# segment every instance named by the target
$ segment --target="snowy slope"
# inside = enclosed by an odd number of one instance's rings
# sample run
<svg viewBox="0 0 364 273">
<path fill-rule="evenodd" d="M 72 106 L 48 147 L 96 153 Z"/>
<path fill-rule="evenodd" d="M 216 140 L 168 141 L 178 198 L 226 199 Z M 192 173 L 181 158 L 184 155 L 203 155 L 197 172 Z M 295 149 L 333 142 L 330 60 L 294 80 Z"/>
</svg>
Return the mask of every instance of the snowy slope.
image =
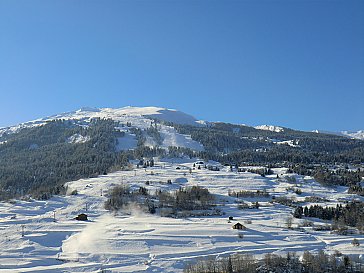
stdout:
<svg viewBox="0 0 364 273">
<path fill-rule="evenodd" d="M 129 107 L 117 108 L 102 108 L 100 109 L 96 108 L 84 107 L 76 111 L 63 113 L 27 122 L 14 126 L 4 128 L 0 128 L 0 136 L 5 132 L 10 133 L 15 132 L 22 128 L 38 126 L 42 125 L 48 121 L 60 119 L 69 120 L 76 120 L 89 121 L 94 118 L 107 118 L 122 122 L 132 121 L 136 121 L 136 119 L 154 119 L 153 118 L 165 121 L 172 122 L 179 124 L 186 124 L 198 126 L 201 126 L 201 122 L 189 115 L 176 110 L 157 107 Z M 148 120 L 148 125 L 150 124 L 150 120 Z"/>
<path fill-rule="evenodd" d="M 223 255 L 242 252 L 247 252 L 260 257 L 266 253 L 282 254 L 288 251 L 294 251 L 300 254 L 306 250 L 316 252 L 322 248 L 331 254 L 337 249 L 344 254 L 357 256 L 364 253 L 364 235 L 351 235 L 345 236 L 332 234 L 328 231 L 315 231 L 309 227 L 302 230 L 286 229 L 285 219 L 290 216 L 292 208 L 270 203 L 268 199 L 259 199 L 260 209 L 238 209 L 237 199 L 227 196 L 228 190 L 264 190 L 276 196 L 293 196 L 302 201 L 307 196 L 321 196 L 335 203 L 338 199 L 353 198 L 342 188 L 323 188 L 311 178 L 290 174 L 296 178 L 295 184 L 302 189 L 302 197 L 291 192 L 287 193 L 286 188 L 293 185 L 284 179 L 286 169 L 274 169 L 276 174 L 264 178 L 257 174 L 230 172 L 228 167 L 219 172 L 210 171 L 205 169 L 195 170 L 190 175 L 186 169 L 192 167 L 193 161 L 171 163 L 176 160 L 162 160 L 152 168 L 118 172 L 96 178 L 82 179 L 68 183 L 69 189 L 78 191 L 78 195 L 55 197 L 46 201 L 16 201 L 12 203 L 0 203 L 0 272 L 101 272 L 173 272 L 182 272 L 185 263 L 210 255 Z M 180 186 L 195 185 L 206 187 L 218 197 L 218 207 L 225 215 L 202 217 L 191 217 L 176 219 L 143 213 L 133 206 L 127 211 L 116 215 L 106 211 L 103 206 L 107 189 L 124 183 L 129 184 L 131 188 L 137 189 L 141 186 L 147 187 L 152 192 L 158 189 L 167 190 L 177 190 Z M 89 217 L 89 221 L 83 223 L 72 219 L 84 211 Z M 230 226 L 238 221 L 243 223 L 248 229 L 239 232 Z M 361 247 L 353 247 L 350 243 L 354 237 L 361 241 Z M 235 220 L 229 224 L 227 220 L 227 216 L 234 216 Z M 294 225 L 303 222 L 303 219 L 294 219 Z M 253 198 L 245 198 L 245 202 L 255 202 Z M 317 224 L 323 224 L 320 220 L 310 219 Z M 168 179 L 174 183 L 168 184 Z"/>
<path fill-rule="evenodd" d="M 4 133 L 13 133 L 23 128 L 39 126 L 45 124 L 45 122 L 57 119 L 72 120 L 79 120 L 87 122 L 94 118 L 109 118 L 121 123 L 131 122 L 137 127 L 142 128 L 146 128 L 150 126 L 150 122 L 154 119 L 181 124 L 197 126 L 206 126 L 211 123 L 207 121 L 198 120 L 194 117 L 181 111 L 159 107 L 138 107 L 126 106 L 128 107 L 116 108 L 100 108 L 84 107 L 78 110 L 59 114 L 22 123 L 15 126 L 0 128 L 0 136 Z M 354 131 L 350 131 L 332 132 L 319 130 L 315 130 L 311 132 L 338 135 L 358 139 L 364 139 L 364 130 Z M 255 129 L 264 130 L 275 132 L 284 132 L 285 128 L 273 125 L 260 125 L 258 126 L 254 126 Z M 249 125 L 241 124 L 247 126 Z"/>
<path fill-rule="evenodd" d="M 23 127 L 40 125 L 47 121 L 58 119 L 63 119 L 67 120 L 71 119 L 88 121 L 93 118 L 107 118 L 122 122 L 126 121 L 128 117 L 133 118 L 154 118 L 179 124 L 187 124 L 192 125 L 201 126 L 201 123 L 197 121 L 194 117 L 184 113 L 176 110 L 157 107 L 135 107 L 127 106 L 129 107 L 117 108 L 94 108 L 84 107 L 76 111 L 69 112 L 55 115 L 20 124 L 20 125 L 11 128 Z M 8 128 L 4 128 L 0 130 L 10 129 Z"/>
<path fill-rule="evenodd" d="M 121 137 L 117 138 L 117 140 L 116 151 L 129 150 L 135 149 L 137 146 L 137 140 L 134 134 L 126 133 L 124 137 Z"/>
<path fill-rule="evenodd" d="M 83 136 L 79 134 L 75 134 L 73 135 L 67 139 L 68 143 L 84 143 L 90 140 L 90 137 L 86 136 Z"/>
<path fill-rule="evenodd" d="M 341 134 L 347 136 L 351 138 L 357 139 L 361 139 L 364 140 L 364 130 L 360 130 L 355 132 L 349 131 L 341 131 Z"/>
<path fill-rule="evenodd" d="M 270 125 L 259 125 L 261 126 L 256 126 L 253 128 L 261 130 L 266 130 L 274 132 L 283 132 L 284 130 L 284 128 L 278 126 Z"/>
<path fill-rule="evenodd" d="M 117 150 L 133 149 L 136 147 L 136 141 L 134 137 L 130 135 L 128 129 L 125 125 L 130 122 L 132 127 L 142 129 L 146 129 L 150 127 L 153 119 L 156 119 L 179 124 L 185 124 L 197 126 L 203 126 L 202 122 L 187 114 L 176 110 L 157 107 L 132 107 L 128 106 L 123 108 L 101 108 L 101 109 L 85 107 L 75 111 L 55 115 L 20 124 L 16 126 L 4 128 L 0 129 L 0 136 L 4 133 L 13 133 L 23 128 L 39 126 L 43 125 L 48 121 L 60 119 L 67 120 L 78 120 L 86 123 L 95 118 L 111 119 L 119 123 L 120 127 L 120 130 L 126 132 L 125 137 L 119 138 L 118 141 Z M 160 128 L 160 132 L 163 139 L 161 147 L 166 149 L 170 146 L 183 147 L 198 151 L 202 151 L 204 149 L 202 145 L 196 141 L 192 140 L 190 136 L 177 133 L 173 127 L 164 125 L 158 125 Z M 70 139 L 69 142 L 72 143 L 87 141 L 87 139 L 76 138 L 74 139 Z M 152 141 L 154 140 L 149 139 L 148 146 L 155 146 L 158 145 Z"/>
<path fill-rule="evenodd" d="M 357 139 L 364 140 L 364 130 L 354 131 L 347 131 L 335 132 L 327 131 L 317 130 L 312 131 L 316 133 L 321 133 L 335 135 L 347 137 L 354 139 Z"/>
</svg>

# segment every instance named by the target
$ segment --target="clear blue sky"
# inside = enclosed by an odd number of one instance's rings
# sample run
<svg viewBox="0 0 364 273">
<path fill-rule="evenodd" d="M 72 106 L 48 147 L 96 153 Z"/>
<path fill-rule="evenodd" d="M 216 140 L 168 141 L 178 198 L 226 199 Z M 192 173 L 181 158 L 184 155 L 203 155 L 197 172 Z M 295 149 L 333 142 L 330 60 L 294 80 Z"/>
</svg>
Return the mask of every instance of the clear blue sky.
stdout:
<svg viewBox="0 0 364 273">
<path fill-rule="evenodd" d="M 102 107 L 145 106 L 159 106 L 177 109 L 193 115 L 200 119 L 255 125 L 262 124 L 272 124 L 305 130 L 319 129 L 328 130 L 353 130 L 364 129 L 364 1 L 297 1 L 293 0 L 267 1 L 181 1 L 111 1 L 107 0 L 71 1 L 0 0 L 0 126 L 5 126 L 61 112 L 75 110 L 83 106 Z"/>
</svg>

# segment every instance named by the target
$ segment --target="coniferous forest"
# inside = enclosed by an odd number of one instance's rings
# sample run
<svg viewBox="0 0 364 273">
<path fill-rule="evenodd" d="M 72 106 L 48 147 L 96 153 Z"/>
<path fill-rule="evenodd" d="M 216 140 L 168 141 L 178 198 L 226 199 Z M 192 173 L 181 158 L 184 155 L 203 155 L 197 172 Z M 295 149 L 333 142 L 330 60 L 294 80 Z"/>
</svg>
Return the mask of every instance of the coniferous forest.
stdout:
<svg viewBox="0 0 364 273">
<path fill-rule="evenodd" d="M 6 142 L 0 146 L 0 172 L 1 194 L 3 198 L 30 193 L 43 198 L 47 197 L 46 193 L 59 193 L 64 191 L 63 184 L 68 181 L 86 177 L 90 177 L 105 173 L 113 166 L 125 164 L 126 160 L 122 153 L 117 154 L 115 151 L 115 125 L 113 121 L 97 119 L 92 121 L 87 127 L 76 125 L 72 122 L 59 120 L 50 122 L 43 126 L 23 129 L 19 132 L 15 134 L 10 134 L 1 138 Z M 67 140 L 74 135 L 78 135 L 87 137 L 88 141 L 77 143 L 71 143 Z"/>
</svg>

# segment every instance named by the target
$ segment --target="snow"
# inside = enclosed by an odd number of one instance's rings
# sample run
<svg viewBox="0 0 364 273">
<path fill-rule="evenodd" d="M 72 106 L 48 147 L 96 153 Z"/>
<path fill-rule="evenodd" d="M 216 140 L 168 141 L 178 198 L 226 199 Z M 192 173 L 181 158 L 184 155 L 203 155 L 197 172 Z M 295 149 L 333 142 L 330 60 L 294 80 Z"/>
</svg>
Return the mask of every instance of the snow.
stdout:
<svg viewBox="0 0 364 273">
<path fill-rule="evenodd" d="M 210 122 L 199 120 L 190 115 L 177 110 L 159 107 L 138 107 L 126 106 L 128 107 L 116 108 L 103 108 L 83 107 L 78 110 L 59 114 L 19 124 L 18 125 L 4 128 L 0 128 L 0 137 L 5 133 L 14 133 L 24 128 L 39 126 L 43 125 L 48 121 L 59 119 L 70 120 L 77 120 L 87 122 L 94 118 L 112 119 L 117 122 L 126 124 L 127 122 L 131 122 L 136 127 L 141 128 L 145 128 L 149 127 L 152 120 L 155 119 L 178 124 L 185 124 L 195 126 L 208 126 Z M 163 148 L 167 147 L 168 143 L 173 143 L 175 138 L 182 141 L 177 141 L 179 147 L 184 147 L 199 151 L 204 149 L 197 143 L 191 142 L 188 137 L 182 140 L 181 137 L 174 135 L 170 139 L 166 140 Z M 364 140 L 364 130 L 360 130 L 355 132 L 350 131 L 332 132 L 317 130 L 311 132 L 330 134 L 348 137 L 351 138 Z M 256 129 L 272 131 L 273 132 L 282 132 L 285 130 L 283 127 L 271 125 L 262 125 L 253 127 Z M 152 141 L 149 142 L 150 146 L 155 146 L 156 144 Z M 234 132 L 238 132 L 237 127 Z"/>
<path fill-rule="evenodd" d="M 284 128 L 278 126 L 268 125 L 259 125 L 261 126 L 256 126 L 253 128 L 261 130 L 266 130 L 274 132 L 283 132 L 284 130 Z"/>
<path fill-rule="evenodd" d="M 354 131 L 345 131 L 337 132 L 325 131 L 319 130 L 315 130 L 311 132 L 320 133 L 335 135 L 347 137 L 354 139 L 364 140 L 364 130 Z"/>
<path fill-rule="evenodd" d="M 196 126 L 200 126 L 202 122 L 197 121 L 194 117 L 182 112 L 176 110 L 168 109 L 158 109 L 157 113 L 149 115 L 149 116 L 154 117 L 158 119 L 179 124 L 184 124 Z"/>
<path fill-rule="evenodd" d="M 90 137 L 88 136 L 83 136 L 80 134 L 75 134 L 71 136 L 67 139 L 67 142 L 73 144 L 80 143 L 84 143 L 90 140 Z"/>
<path fill-rule="evenodd" d="M 157 107 L 132 107 L 128 106 L 123 108 L 103 108 L 99 109 L 86 107 L 76 111 L 60 114 L 10 127 L 0 130 L 0 136 L 4 133 L 13 133 L 23 128 L 43 125 L 48 121 L 57 119 L 70 120 L 78 120 L 86 123 L 95 118 L 111 119 L 118 123 L 117 130 L 127 132 L 125 138 L 119 138 L 116 150 L 123 150 L 134 149 L 136 146 L 136 141 L 134 137 L 128 134 L 129 130 L 125 125 L 130 122 L 132 127 L 144 130 L 150 127 L 154 119 L 162 120 L 182 124 L 187 124 L 197 126 L 203 126 L 201 122 L 196 120 L 195 118 L 182 112 L 176 110 Z M 163 141 L 161 145 L 157 145 L 151 137 L 145 136 L 147 139 L 146 146 L 159 146 L 166 149 L 170 146 L 189 148 L 196 151 L 204 151 L 203 145 L 191 139 L 191 136 L 177 133 L 174 127 L 158 124 L 158 129 L 160 132 Z M 70 143 L 78 143 L 88 141 L 89 139 L 80 135 L 74 135 L 66 141 Z"/>
<path fill-rule="evenodd" d="M 136 148 L 137 146 L 137 140 L 135 136 L 135 135 L 129 133 L 125 133 L 125 135 L 126 136 L 117 138 L 118 144 L 117 142 L 116 150 L 118 151 L 127 150 L 131 150 Z"/>
<path fill-rule="evenodd" d="M 221 167 L 221 171 L 211 171 L 204 168 L 188 171 L 199 159 L 157 159 L 154 167 L 146 169 L 141 168 L 130 171 L 120 171 L 95 178 L 77 180 L 67 183 L 70 192 L 77 189 L 78 195 L 56 196 L 46 201 L 26 201 L 16 200 L 10 203 L 0 203 L 0 272 L 99 272 L 103 270 L 111 272 L 182 272 L 186 262 L 211 255 L 225 255 L 240 252 L 248 252 L 260 257 L 266 253 L 283 253 L 287 251 L 294 251 L 301 253 L 306 250 L 314 252 L 323 249 L 331 253 L 336 249 L 347 255 L 359 255 L 364 253 L 364 235 L 333 235 L 328 231 L 315 231 L 311 228 L 305 228 L 304 231 L 286 228 L 285 221 L 291 214 L 292 208 L 269 202 L 270 198 L 259 198 L 260 209 L 239 210 L 236 198 L 227 195 L 229 190 L 265 190 L 274 196 L 290 196 L 302 201 L 308 196 L 321 196 L 331 201 L 326 204 L 337 204 L 339 199 L 347 200 L 355 196 L 347 193 L 347 187 L 324 188 L 311 178 L 292 174 L 287 175 L 285 168 L 272 169 L 275 173 L 266 177 L 246 172 L 241 173 L 231 172 L 229 167 Z M 133 190 L 143 186 L 152 192 L 158 189 L 167 190 L 176 190 L 181 186 L 199 185 L 207 188 L 216 195 L 218 207 L 225 215 L 200 217 L 170 218 L 143 213 L 133 204 L 126 211 L 116 214 L 106 211 L 103 206 L 106 199 L 105 194 L 112 186 L 128 183 Z M 86 222 L 72 220 L 80 213 L 86 213 L 90 219 Z M 242 223 L 248 228 L 240 232 L 231 228 L 237 221 Z M 297 195 L 293 192 L 286 192 L 287 187 L 299 187 L 302 191 L 302 195 Z M 361 247 L 352 247 L 350 243 L 355 236 L 361 243 Z M 252 198 L 244 198 L 244 202 L 249 203 L 259 200 Z M 294 227 L 304 219 L 293 219 Z M 227 217 L 232 215 L 235 220 L 228 224 Z M 309 219 L 321 225 L 323 220 Z M 286 177 L 294 177 L 295 182 L 290 182 Z M 24 238 L 20 235 L 24 225 Z M 206 162 L 206 164 L 219 164 L 216 162 Z M 239 238 L 239 234 L 243 234 L 244 238 Z M 168 179 L 173 184 L 167 184 Z"/>
<path fill-rule="evenodd" d="M 300 147 L 299 144 L 299 140 L 286 140 L 284 141 L 276 139 L 268 138 L 267 137 L 267 141 L 272 142 L 279 145 L 287 145 L 293 147 Z"/>
<path fill-rule="evenodd" d="M 364 130 L 360 130 L 356 132 L 345 131 L 341 131 L 341 135 L 342 134 L 351 138 L 357 139 L 361 139 L 364 140 Z"/>
<path fill-rule="evenodd" d="M 298 145 L 298 141 L 296 140 L 289 140 L 285 141 L 279 141 L 273 142 L 279 145 L 287 145 L 293 147 L 301 147 Z"/>
<path fill-rule="evenodd" d="M 94 108 L 82 108 L 76 111 L 53 116 L 43 119 L 36 121 L 43 121 L 57 119 L 68 119 L 89 120 L 93 118 L 110 118 L 116 121 L 124 121 L 126 117 L 139 117 L 154 118 L 159 119 L 164 121 L 173 122 L 179 124 L 187 124 L 191 125 L 200 126 L 200 123 L 193 117 L 189 115 L 179 111 L 173 109 L 169 109 L 157 107 L 134 107 L 128 106 L 121 108 L 102 108 L 98 109 Z"/>
<path fill-rule="evenodd" d="M 173 127 L 164 126 L 160 132 L 163 139 L 162 147 L 167 148 L 170 146 L 181 147 L 189 148 L 195 151 L 203 151 L 204 149 L 203 145 L 198 142 L 194 140 L 192 140 L 191 136 L 177 133 Z"/>
</svg>

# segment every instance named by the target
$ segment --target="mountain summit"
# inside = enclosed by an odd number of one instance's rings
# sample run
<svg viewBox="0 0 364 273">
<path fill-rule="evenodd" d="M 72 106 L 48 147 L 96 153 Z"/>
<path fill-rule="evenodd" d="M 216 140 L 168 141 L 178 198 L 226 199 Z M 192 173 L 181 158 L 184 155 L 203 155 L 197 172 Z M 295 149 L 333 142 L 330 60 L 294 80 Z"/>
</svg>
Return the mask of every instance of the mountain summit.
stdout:
<svg viewBox="0 0 364 273">
<path fill-rule="evenodd" d="M 115 108 L 105 108 L 83 107 L 75 111 L 68 112 L 54 115 L 19 124 L 17 125 L 4 128 L 0 128 L 0 136 L 4 133 L 13 133 L 22 128 L 44 125 L 46 122 L 54 120 L 79 120 L 87 122 L 94 118 L 111 119 L 117 122 L 124 122 L 145 123 L 143 127 L 150 126 L 150 120 L 154 120 L 154 119 L 181 125 L 202 126 L 206 125 L 208 122 L 197 119 L 191 115 L 178 110 L 160 107 L 151 106 L 147 107 L 143 107 L 125 106 L 127 107 Z M 315 130 L 311 132 L 326 134 L 331 134 L 356 139 L 364 140 L 364 131 L 350 132 L 352 131 L 330 132 L 320 130 Z M 281 133 L 288 129 L 283 127 L 272 125 L 261 125 L 259 126 L 251 127 L 260 130 Z"/>
<path fill-rule="evenodd" d="M 57 119 L 80 119 L 103 118 L 110 118 L 116 121 L 123 120 L 127 117 L 148 117 L 153 119 L 157 119 L 178 124 L 195 125 L 199 125 L 199 124 L 196 118 L 183 112 L 172 109 L 157 107 L 149 106 L 151 107 L 140 107 L 126 106 L 128 107 L 116 108 L 101 108 L 83 107 L 79 110 L 67 113 L 57 115 L 41 119 L 43 121 Z"/>
</svg>

